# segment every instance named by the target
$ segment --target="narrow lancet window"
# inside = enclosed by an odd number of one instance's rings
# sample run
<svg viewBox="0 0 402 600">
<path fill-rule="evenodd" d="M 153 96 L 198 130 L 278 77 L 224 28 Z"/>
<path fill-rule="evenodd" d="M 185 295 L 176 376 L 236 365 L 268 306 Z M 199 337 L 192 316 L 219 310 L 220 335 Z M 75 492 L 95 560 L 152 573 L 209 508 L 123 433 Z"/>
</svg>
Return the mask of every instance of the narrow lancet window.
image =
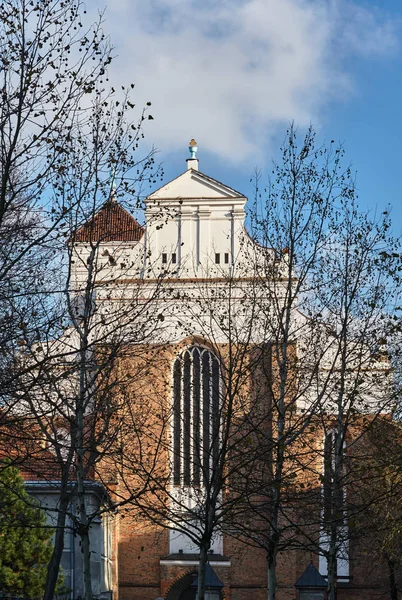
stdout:
<svg viewBox="0 0 402 600">
<path fill-rule="evenodd" d="M 330 540 L 336 530 L 336 566 L 338 578 L 348 582 L 349 574 L 349 537 L 347 517 L 347 509 L 345 485 L 345 442 L 337 437 L 336 430 L 330 430 L 325 434 L 323 446 L 323 474 L 322 497 L 323 504 L 322 511 L 322 529 L 320 533 L 320 544 L 323 550 L 319 560 L 321 574 L 326 576 L 328 572 L 327 553 L 330 549 Z"/>
<path fill-rule="evenodd" d="M 335 431 L 330 431 L 325 435 L 324 442 L 324 462 L 323 485 L 323 512 L 324 524 L 328 524 L 332 522 L 336 522 L 338 526 L 343 524 L 345 517 L 345 494 L 342 481 L 343 475 L 343 455 L 344 449 L 342 444 L 340 456 L 336 457 L 336 438 Z"/>
<path fill-rule="evenodd" d="M 181 417 L 180 413 L 181 395 L 181 378 L 182 366 L 180 361 L 176 361 L 174 365 L 174 372 L 173 376 L 174 380 L 173 393 L 173 428 L 174 432 L 173 441 L 173 462 L 174 482 L 175 486 L 180 484 L 180 458 L 181 436 Z"/>
</svg>

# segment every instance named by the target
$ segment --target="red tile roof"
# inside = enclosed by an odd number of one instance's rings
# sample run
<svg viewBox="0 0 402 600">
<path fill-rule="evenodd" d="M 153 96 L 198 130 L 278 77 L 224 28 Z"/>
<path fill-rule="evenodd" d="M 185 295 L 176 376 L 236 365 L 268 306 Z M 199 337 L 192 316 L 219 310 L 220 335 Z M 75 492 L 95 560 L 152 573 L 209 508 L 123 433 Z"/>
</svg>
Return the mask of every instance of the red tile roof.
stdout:
<svg viewBox="0 0 402 600">
<path fill-rule="evenodd" d="M 71 240 L 76 243 L 89 242 L 94 242 L 123 241 L 132 242 L 140 240 L 144 232 L 144 228 L 137 222 L 135 218 L 131 215 L 115 200 L 111 199 L 87 222 L 76 231 Z"/>
</svg>

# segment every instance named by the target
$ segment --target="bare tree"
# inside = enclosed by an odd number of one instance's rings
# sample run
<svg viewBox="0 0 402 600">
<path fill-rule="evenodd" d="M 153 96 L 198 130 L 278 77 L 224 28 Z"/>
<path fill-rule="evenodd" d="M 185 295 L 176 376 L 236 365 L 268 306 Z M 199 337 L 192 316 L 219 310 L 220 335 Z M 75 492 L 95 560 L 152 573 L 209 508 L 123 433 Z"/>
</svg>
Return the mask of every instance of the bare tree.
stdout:
<svg viewBox="0 0 402 600">
<path fill-rule="evenodd" d="M 158 398 L 158 409 L 164 412 L 164 429 L 157 435 L 160 445 L 159 454 L 155 456 L 158 467 L 151 472 L 149 462 L 139 461 L 134 468 L 136 475 L 149 483 L 152 493 L 132 499 L 137 510 L 127 509 L 135 520 L 143 518 L 173 532 L 171 546 L 184 548 L 183 552 L 198 553 L 198 599 L 205 598 L 205 570 L 211 551 L 217 554 L 222 553 L 222 539 L 229 516 L 239 503 L 239 492 L 230 482 L 254 461 L 249 452 L 244 452 L 251 427 L 244 416 L 253 410 L 252 382 L 260 357 L 260 349 L 254 341 L 259 334 L 256 311 L 258 304 L 252 300 L 252 287 L 242 271 L 230 274 L 205 272 L 198 282 L 194 280 L 184 291 L 179 282 L 173 283 L 167 278 L 165 292 L 175 299 L 164 314 L 178 338 L 186 341 L 174 352 L 170 345 L 163 345 L 155 349 L 159 356 L 158 367 L 159 373 L 152 372 L 154 396 Z M 142 431 L 142 435 L 152 441 L 156 437 L 154 429 Z M 167 376 L 173 363 L 172 381 Z M 180 293 L 180 299 L 175 293 L 175 287 Z"/>
<path fill-rule="evenodd" d="M 331 599 L 336 597 L 337 564 L 347 546 L 349 533 L 346 508 L 347 486 L 354 476 L 345 469 L 345 453 L 379 413 L 391 410 L 390 364 L 376 360 L 378 339 L 387 337 L 400 293 L 398 272 L 400 260 L 397 243 L 389 233 L 389 216 L 387 211 L 377 220 L 359 212 L 355 199 L 355 186 L 350 169 L 342 169 L 342 149 L 331 147 L 315 148 L 314 132 L 309 130 L 299 148 L 295 129 L 290 127 L 282 148 L 282 162 L 274 167 L 265 199 L 258 189 L 253 218 L 253 237 L 266 248 L 273 248 L 280 262 L 272 260 L 272 250 L 261 249 L 256 257 L 253 277 L 257 277 L 265 293 L 257 313 L 265 312 L 266 342 L 270 344 L 272 357 L 269 367 L 260 373 L 269 392 L 266 420 L 272 420 L 272 428 L 256 426 L 255 438 L 270 458 L 266 465 L 260 463 L 263 452 L 255 450 L 256 466 L 243 484 L 251 517 L 237 524 L 239 534 L 266 551 L 268 566 L 268 597 L 273 600 L 276 590 L 276 563 L 279 552 L 293 548 L 316 549 L 326 557 L 328 564 L 328 594 Z M 325 462 L 327 466 L 323 508 L 321 485 Z"/>
<path fill-rule="evenodd" d="M 397 600 L 400 592 L 401 580 L 401 571 L 400 554 L 401 542 L 400 513 L 401 509 L 400 494 L 401 479 L 400 460 L 401 451 L 400 442 L 400 429 L 399 422 L 389 418 L 377 420 L 371 428 L 359 441 L 354 451 L 353 462 L 358 456 L 359 462 L 355 486 L 349 485 L 350 502 L 354 507 L 363 509 L 355 513 L 353 527 L 355 534 L 364 541 L 366 552 L 369 557 L 372 568 L 388 572 L 388 580 L 384 587 L 384 592 L 388 589 L 391 600 Z"/>
<path fill-rule="evenodd" d="M 1 182 L 0 191 L 0 221 L 2 240 L 0 283 L 2 298 L 3 341 L 2 389 L 3 403 L 2 422 L 6 432 L 12 423 L 32 426 L 20 434 L 20 462 L 24 445 L 26 449 L 26 467 L 32 469 L 32 445 L 35 441 L 47 446 L 40 455 L 45 469 L 46 459 L 60 479 L 60 495 L 53 555 L 49 566 L 45 597 L 52 599 L 58 575 L 66 520 L 73 495 L 77 497 L 80 510 L 75 522 L 82 537 L 85 559 L 86 596 L 91 598 L 88 530 L 91 524 L 85 511 L 85 477 L 92 476 L 101 456 L 109 453 L 117 435 L 119 403 L 110 389 L 117 386 L 113 370 L 125 343 L 142 341 L 152 323 L 139 292 L 131 291 L 112 312 L 107 306 L 116 273 L 112 273 L 114 265 L 106 259 L 108 267 L 100 266 L 99 247 L 103 240 L 92 227 L 98 211 L 111 197 L 110 170 L 119 183 L 119 192 L 124 193 L 133 211 L 140 207 L 141 185 L 155 178 L 153 152 L 142 158 L 136 158 L 146 112 L 133 120 L 132 84 L 120 94 L 108 86 L 107 68 L 111 60 L 111 47 L 102 29 L 102 14 L 94 25 L 84 27 L 85 9 L 80 1 L 41 0 L 33 3 L 22 0 L 6 0 L 0 8 L 0 58 L 2 69 L 2 102 L 0 112 Z M 78 252 L 74 233 L 87 222 L 92 223 L 86 231 L 86 242 Z M 133 266 L 118 264 L 119 275 Z M 82 266 L 78 279 L 72 276 L 78 263 Z"/>
<path fill-rule="evenodd" d="M 164 413 L 164 431 L 151 428 L 146 437 L 159 440 L 160 450 L 157 469 L 152 463 L 151 492 L 135 502 L 147 519 L 181 534 L 182 544 L 199 550 L 198 596 L 203 598 L 205 565 L 210 547 L 217 548 L 222 531 L 266 550 L 268 567 L 268 598 L 276 597 L 276 565 L 279 552 L 297 547 L 322 552 L 329 562 L 329 594 L 336 593 L 336 563 L 348 540 L 344 503 L 339 503 L 345 491 L 344 442 L 357 426 L 364 431 L 376 415 L 389 406 L 389 365 L 375 359 L 375 344 L 386 333 L 391 321 L 386 316 L 400 290 L 388 284 L 396 281 L 399 257 L 391 247 L 388 213 L 379 222 L 359 213 L 354 203 L 355 188 L 351 172 L 342 168 L 342 150 L 333 146 L 316 148 L 313 130 L 308 130 L 300 150 L 294 128 L 290 128 L 283 146 L 283 162 L 275 167 L 265 202 L 258 191 L 251 221 L 253 242 L 243 233 L 239 254 L 229 272 L 215 266 L 188 282 L 175 281 L 176 270 L 167 274 L 169 307 L 163 314 L 171 337 L 185 341 L 173 356 L 170 346 L 158 345 L 160 373 L 152 373 L 159 410 Z M 329 475 L 329 510 L 322 510 L 322 465 L 329 450 L 336 469 Z M 135 476 L 150 481 L 149 464 L 137 463 Z M 353 294 L 345 314 L 345 289 Z M 207 412 L 211 421 L 209 431 L 201 421 Z M 326 433 L 331 434 L 331 445 L 322 443 Z M 365 421 L 360 417 L 368 412 L 372 415 Z M 170 414 L 171 432 L 165 425 Z"/>
</svg>

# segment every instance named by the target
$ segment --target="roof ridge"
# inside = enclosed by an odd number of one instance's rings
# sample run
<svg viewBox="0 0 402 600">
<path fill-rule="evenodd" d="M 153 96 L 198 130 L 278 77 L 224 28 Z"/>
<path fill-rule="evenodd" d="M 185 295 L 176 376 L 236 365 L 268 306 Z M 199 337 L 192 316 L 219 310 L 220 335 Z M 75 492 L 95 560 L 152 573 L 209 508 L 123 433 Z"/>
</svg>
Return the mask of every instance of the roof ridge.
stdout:
<svg viewBox="0 0 402 600">
<path fill-rule="evenodd" d="M 149 198 L 156 194 L 165 187 L 176 181 L 181 177 L 187 174 L 192 174 L 196 176 L 199 175 L 207 180 L 216 184 L 219 186 L 227 189 L 234 193 L 237 197 L 246 198 L 246 196 L 233 188 L 206 174 L 201 171 L 197 170 L 191 168 L 181 173 L 158 188 L 146 197 Z"/>
<path fill-rule="evenodd" d="M 200 171 L 196 171 L 192 169 L 190 169 L 196 173 L 200 174 L 205 177 L 205 178 L 226 188 L 229 189 L 240 197 L 242 197 L 246 198 L 246 196 L 233 188 L 208 175 Z"/>
</svg>

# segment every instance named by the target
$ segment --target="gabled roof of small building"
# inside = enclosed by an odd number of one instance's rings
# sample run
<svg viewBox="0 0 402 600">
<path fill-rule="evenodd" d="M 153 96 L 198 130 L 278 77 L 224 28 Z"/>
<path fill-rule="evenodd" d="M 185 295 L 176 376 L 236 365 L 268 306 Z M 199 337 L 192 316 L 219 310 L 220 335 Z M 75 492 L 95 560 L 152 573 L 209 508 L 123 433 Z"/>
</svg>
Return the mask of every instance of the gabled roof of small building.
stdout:
<svg viewBox="0 0 402 600">
<path fill-rule="evenodd" d="M 129 212 L 122 207 L 112 196 L 100 209 L 93 217 L 78 229 L 72 237 L 72 241 L 76 243 L 121 241 L 126 242 L 136 242 L 140 240 L 144 233 L 144 229 Z"/>
<path fill-rule="evenodd" d="M 325 578 L 321 575 L 315 566 L 311 563 L 297 581 L 295 585 L 296 588 L 324 588 L 327 586 L 327 582 Z"/>
<path fill-rule="evenodd" d="M 205 588 L 213 588 L 218 589 L 224 587 L 224 585 L 210 565 L 209 563 L 206 563 L 205 568 Z M 198 585 L 198 576 L 193 582 L 191 587 L 196 588 Z"/>
</svg>

